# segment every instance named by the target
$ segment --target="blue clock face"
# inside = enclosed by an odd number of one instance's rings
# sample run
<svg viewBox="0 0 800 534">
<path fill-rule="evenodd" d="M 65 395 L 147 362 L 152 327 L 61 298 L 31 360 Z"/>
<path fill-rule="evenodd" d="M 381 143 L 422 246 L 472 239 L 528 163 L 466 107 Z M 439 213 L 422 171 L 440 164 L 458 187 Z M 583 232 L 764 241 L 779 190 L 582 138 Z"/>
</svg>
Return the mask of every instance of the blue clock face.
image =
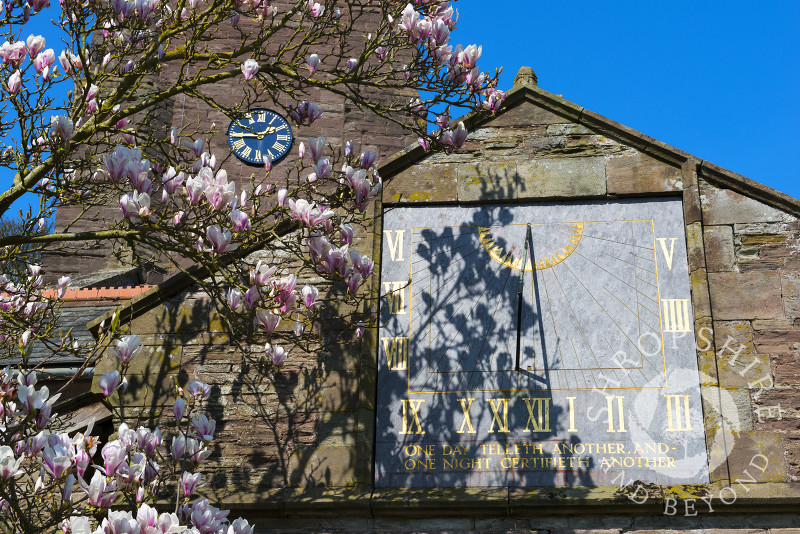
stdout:
<svg viewBox="0 0 800 534">
<path fill-rule="evenodd" d="M 265 109 L 250 109 L 242 118 L 232 121 L 228 130 L 228 143 L 233 153 L 241 160 L 252 165 L 264 165 L 264 156 L 268 156 L 273 163 L 277 161 L 287 154 L 293 142 L 293 136 L 291 128 L 285 119 L 275 112 Z"/>
</svg>

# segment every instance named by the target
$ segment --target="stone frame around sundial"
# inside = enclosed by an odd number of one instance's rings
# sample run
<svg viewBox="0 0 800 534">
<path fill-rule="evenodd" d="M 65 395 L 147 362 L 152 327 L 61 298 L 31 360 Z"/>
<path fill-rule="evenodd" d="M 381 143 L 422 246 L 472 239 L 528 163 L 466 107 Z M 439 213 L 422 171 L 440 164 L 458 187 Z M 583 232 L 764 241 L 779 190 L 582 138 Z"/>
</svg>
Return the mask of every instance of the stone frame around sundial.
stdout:
<svg viewBox="0 0 800 534">
<path fill-rule="evenodd" d="M 707 458 L 693 325 L 682 199 L 649 199 L 489 204 L 453 206 L 407 205 L 385 210 L 383 219 L 378 370 L 375 483 L 378 487 L 513 486 L 612 484 L 619 474 L 661 484 L 708 482 Z M 522 268 L 523 244 L 528 223 L 531 227 L 531 257 Z M 517 330 L 520 338 L 520 369 L 515 369 Z M 518 309 L 517 290 L 520 274 L 523 278 L 522 304 Z"/>
</svg>

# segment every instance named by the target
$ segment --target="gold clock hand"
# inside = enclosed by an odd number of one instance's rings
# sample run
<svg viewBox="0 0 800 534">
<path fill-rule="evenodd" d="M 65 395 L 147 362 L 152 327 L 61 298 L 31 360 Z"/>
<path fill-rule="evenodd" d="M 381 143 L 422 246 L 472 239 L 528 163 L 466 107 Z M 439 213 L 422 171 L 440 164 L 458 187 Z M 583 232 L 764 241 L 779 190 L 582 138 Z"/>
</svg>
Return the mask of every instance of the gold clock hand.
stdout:
<svg viewBox="0 0 800 534">
<path fill-rule="evenodd" d="M 240 137 L 238 138 L 247 137 L 255 137 L 260 139 L 263 135 L 257 133 L 243 132 L 234 132 L 230 133 L 231 138 L 232 137 Z"/>
</svg>

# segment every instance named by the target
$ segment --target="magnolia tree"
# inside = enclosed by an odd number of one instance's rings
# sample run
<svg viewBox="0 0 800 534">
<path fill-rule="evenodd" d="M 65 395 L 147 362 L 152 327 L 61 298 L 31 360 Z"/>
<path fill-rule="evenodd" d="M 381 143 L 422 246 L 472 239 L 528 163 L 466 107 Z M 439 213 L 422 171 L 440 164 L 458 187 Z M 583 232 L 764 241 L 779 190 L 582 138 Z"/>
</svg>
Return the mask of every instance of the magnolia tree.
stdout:
<svg viewBox="0 0 800 534">
<path fill-rule="evenodd" d="M 51 34 L 60 33 L 60 41 L 38 35 L 48 16 L 48 0 L 10 0 L 4 4 L 0 78 L 3 94 L 0 161 L 14 181 L 0 196 L 0 217 L 23 195 L 36 195 L 37 205 L 21 217 L 19 232 L 0 237 L 0 264 L 15 264 L 43 250 L 85 240 L 124 244 L 130 259 L 142 253 L 185 271 L 214 299 L 238 339 L 266 341 L 251 357 L 269 365 L 281 365 L 294 346 L 308 350 L 318 345 L 319 319 L 329 303 L 359 304 L 360 290 L 373 273 L 373 260 L 355 250 L 354 241 L 382 187 L 375 154 L 345 139 L 336 147 L 321 136 L 304 139 L 290 170 L 277 178 L 269 157 L 244 181 L 228 177 L 224 155 L 211 153 L 216 125 L 197 123 L 159 128 L 153 118 L 180 98 L 193 100 L 235 119 L 256 104 L 279 108 L 307 131 L 326 111 L 308 95 L 329 94 L 416 133 L 423 149 L 452 151 L 462 145 L 468 133 L 463 123 L 450 120 L 450 105 L 495 113 L 505 95 L 495 88 L 497 77 L 476 67 L 482 48 L 450 44 L 458 13 L 444 0 L 341 0 L 285 2 L 262 0 L 62 0 Z M 102 330 L 95 344 L 80 344 L 58 329 L 58 302 L 71 281 L 63 276 L 55 288 L 45 287 L 39 265 L 30 264 L 27 276 L 0 276 L 0 353 L 15 365 L 0 375 L 0 517 L 10 532 L 34 532 L 57 527 L 74 532 L 251 532 L 247 521 L 232 521 L 205 500 L 191 500 L 201 479 L 196 467 L 207 458 L 216 423 L 201 412 L 209 387 L 196 381 L 176 391 L 174 428 L 150 430 L 122 420 L 115 440 L 101 445 L 90 428 L 73 436 L 61 431 L 53 409 L 57 396 L 37 385 L 31 347 L 45 348 L 51 361 L 70 356 L 91 365 L 110 345 L 119 360 L 119 369 L 98 378 L 98 385 L 113 407 L 123 406 L 127 367 L 140 349 L 140 338 L 122 328 L 117 318 Z M 43 232 L 57 208 L 80 214 L 51 233 Z M 371 314 L 344 317 L 360 335 Z M 153 506 L 165 507 L 166 492 L 173 494 L 173 508 L 158 515 Z M 213 89 L 222 84 L 233 98 L 221 103 Z M 86 231 L 81 217 L 92 217 L 96 227 Z M 117 216 L 98 219 L 112 205 Z"/>
</svg>

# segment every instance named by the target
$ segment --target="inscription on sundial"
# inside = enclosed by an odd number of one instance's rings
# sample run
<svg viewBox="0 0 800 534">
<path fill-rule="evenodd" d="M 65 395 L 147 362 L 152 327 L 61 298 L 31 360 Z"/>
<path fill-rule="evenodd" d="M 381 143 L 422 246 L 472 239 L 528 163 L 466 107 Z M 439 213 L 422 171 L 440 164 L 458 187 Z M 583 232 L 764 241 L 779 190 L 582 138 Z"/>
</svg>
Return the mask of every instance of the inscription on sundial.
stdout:
<svg viewBox="0 0 800 534">
<path fill-rule="evenodd" d="M 380 487 L 507 486 L 620 484 L 620 478 L 666 484 L 708 482 L 708 473 L 681 202 L 678 198 L 606 202 L 554 203 L 452 207 L 431 206 L 391 208 L 383 214 L 376 454 L 376 484 Z"/>
</svg>

